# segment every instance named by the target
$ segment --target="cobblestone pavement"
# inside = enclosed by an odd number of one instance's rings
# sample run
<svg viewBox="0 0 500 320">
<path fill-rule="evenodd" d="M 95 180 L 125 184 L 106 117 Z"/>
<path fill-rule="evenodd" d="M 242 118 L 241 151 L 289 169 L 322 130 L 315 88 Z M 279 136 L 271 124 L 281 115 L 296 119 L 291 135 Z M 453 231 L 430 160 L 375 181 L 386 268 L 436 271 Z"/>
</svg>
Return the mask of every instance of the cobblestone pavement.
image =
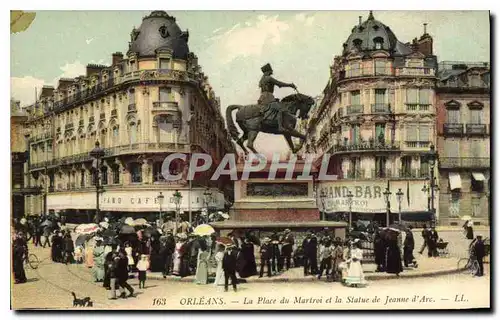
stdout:
<svg viewBox="0 0 500 320">
<path fill-rule="evenodd" d="M 383 280 L 370 282 L 366 288 L 349 288 L 336 283 L 317 282 L 305 283 L 258 283 L 240 284 L 238 292 L 223 292 L 223 288 L 210 285 L 203 286 L 190 283 L 169 282 L 161 280 L 147 280 L 146 289 L 138 289 L 138 281 L 132 278 L 129 282 L 137 292 L 137 296 L 133 298 L 113 300 L 107 300 L 107 291 L 102 288 L 102 284 L 92 283 L 90 270 L 81 265 L 52 264 L 49 257 L 50 249 L 33 248 L 30 250 L 43 260 L 38 270 L 25 269 L 30 282 L 12 286 L 12 307 L 16 309 L 33 308 L 41 309 L 72 308 L 72 290 L 79 298 L 90 296 L 94 302 L 94 309 L 207 309 L 211 310 L 226 309 L 350 309 L 368 308 L 373 309 L 398 308 L 406 309 L 417 308 L 452 308 L 489 307 L 490 288 L 489 283 L 489 267 L 486 268 L 486 277 L 476 278 L 464 274 L 448 275 L 432 278 L 402 279 Z M 391 297 L 392 301 L 386 304 L 387 296 Z M 466 288 L 475 288 L 473 292 Z M 417 296 L 415 303 L 411 300 Z M 381 300 L 376 302 L 376 296 Z"/>
</svg>

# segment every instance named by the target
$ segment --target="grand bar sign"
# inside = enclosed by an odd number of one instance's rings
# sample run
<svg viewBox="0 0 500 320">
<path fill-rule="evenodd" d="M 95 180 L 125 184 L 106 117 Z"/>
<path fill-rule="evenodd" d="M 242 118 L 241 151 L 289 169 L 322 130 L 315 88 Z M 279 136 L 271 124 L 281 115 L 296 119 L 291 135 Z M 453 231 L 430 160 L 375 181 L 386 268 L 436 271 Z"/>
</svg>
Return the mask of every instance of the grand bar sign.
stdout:
<svg viewBox="0 0 500 320">
<path fill-rule="evenodd" d="M 357 181 L 332 181 L 330 182 L 320 183 L 316 196 L 319 209 L 328 212 L 349 212 L 349 199 L 348 194 L 350 190 L 352 194 L 352 212 L 373 213 L 382 212 L 386 212 L 386 204 L 383 192 L 384 192 L 387 186 L 387 182 Z M 405 181 L 390 181 L 390 188 L 391 194 L 390 198 L 391 212 L 398 212 L 399 208 L 396 193 L 400 187 L 404 194 L 401 203 L 402 212 L 423 211 L 427 210 L 427 203 L 426 194 L 421 191 L 423 186 L 424 181 L 410 181 L 409 184 Z M 323 191 L 326 197 L 322 200 L 320 196 Z M 407 193 L 408 187 L 410 196 L 408 201 Z"/>
</svg>

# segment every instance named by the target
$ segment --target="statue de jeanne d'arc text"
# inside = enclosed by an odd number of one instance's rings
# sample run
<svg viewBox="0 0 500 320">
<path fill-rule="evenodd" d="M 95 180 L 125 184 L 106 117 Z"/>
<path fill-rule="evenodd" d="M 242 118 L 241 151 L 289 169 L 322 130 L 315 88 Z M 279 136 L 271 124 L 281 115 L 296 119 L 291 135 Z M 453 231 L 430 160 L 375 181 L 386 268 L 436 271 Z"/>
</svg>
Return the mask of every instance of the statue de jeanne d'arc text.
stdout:
<svg viewBox="0 0 500 320">
<path fill-rule="evenodd" d="M 314 105 L 315 101 L 312 97 L 297 92 L 284 98 L 280 101 L 274 97 L 274 87 L 289 87 L 296 90 L 296 86 L 292 83 L 290 84 L 279 81 L 272 77 L 273 71 L 271 65 L 268 63 L 261 68 L 263 75 L 259 83 L 261 94 L 258 100 L 257 104 L 247 105 L 229 105 L 226 111 L 226 120 L 228 129 L 231 136 L 243 150 L 247 154 L 249 148 L 253 153 L 258 153 L 254 148 L 253 144 L 259 132 L 283 135 L 293 153 L 297 151 L 293 145 L 292 137 L 296 137 L 304 140 L 306 137 L 295 129 L 297 122 L 297 111 L 299 119 L 307 119 L 310 108 Z M 236 121 L 243 133 L 240 137 L 232 117 L 232 113 L 235 109 L 238 110 L 236 114 Z M 246 147 L 243 143 L 247 141 Z"/>
</svg>

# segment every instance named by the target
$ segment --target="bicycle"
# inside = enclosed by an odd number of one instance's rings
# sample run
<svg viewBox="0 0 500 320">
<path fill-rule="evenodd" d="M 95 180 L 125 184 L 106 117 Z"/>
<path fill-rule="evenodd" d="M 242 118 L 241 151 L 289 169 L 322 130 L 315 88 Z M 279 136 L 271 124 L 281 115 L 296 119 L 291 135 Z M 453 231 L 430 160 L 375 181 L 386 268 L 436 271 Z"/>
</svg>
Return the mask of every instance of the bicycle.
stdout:
<svg viewBox="0 0 500 320">
<path fill-rule="evenodd" d="M 479 269 L 479 264 L 476 258 L 472 256 L 471 256 L 467 258 L 460 258 L 457 264 L 457 267 L 458 271 L 462 271 L 466 274 L 476 275 L 478 273 Z"/>
<path fill-rule="evenodd" d="M 38 257 L 35 254 L 31 253 L 26 255 L 25 254 L 24 262 L 25 264 L 30 266 L 30 268 L 34 270 L 37 269 L 40 263 L 40 261 Z"/>
</svg>

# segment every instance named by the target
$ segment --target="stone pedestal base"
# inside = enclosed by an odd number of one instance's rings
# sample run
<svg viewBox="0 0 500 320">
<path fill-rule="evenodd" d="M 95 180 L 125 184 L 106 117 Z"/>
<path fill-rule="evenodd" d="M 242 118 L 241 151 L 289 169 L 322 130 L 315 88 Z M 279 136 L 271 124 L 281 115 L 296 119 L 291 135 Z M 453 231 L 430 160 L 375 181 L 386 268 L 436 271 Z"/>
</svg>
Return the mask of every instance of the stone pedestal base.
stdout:
<svg viewBox="0 0 500 320">
<path fill-rule="evenodd" d="M 239 221 L 281 221 L 285 222 L 312 221 L 317 221 L 321 218 L 318 209 L 295 209 L 289 208 L 287 209 L 238 209 L 233 211 L 231 215 L 235 218 L 232 219 Z"/>
</svg>

